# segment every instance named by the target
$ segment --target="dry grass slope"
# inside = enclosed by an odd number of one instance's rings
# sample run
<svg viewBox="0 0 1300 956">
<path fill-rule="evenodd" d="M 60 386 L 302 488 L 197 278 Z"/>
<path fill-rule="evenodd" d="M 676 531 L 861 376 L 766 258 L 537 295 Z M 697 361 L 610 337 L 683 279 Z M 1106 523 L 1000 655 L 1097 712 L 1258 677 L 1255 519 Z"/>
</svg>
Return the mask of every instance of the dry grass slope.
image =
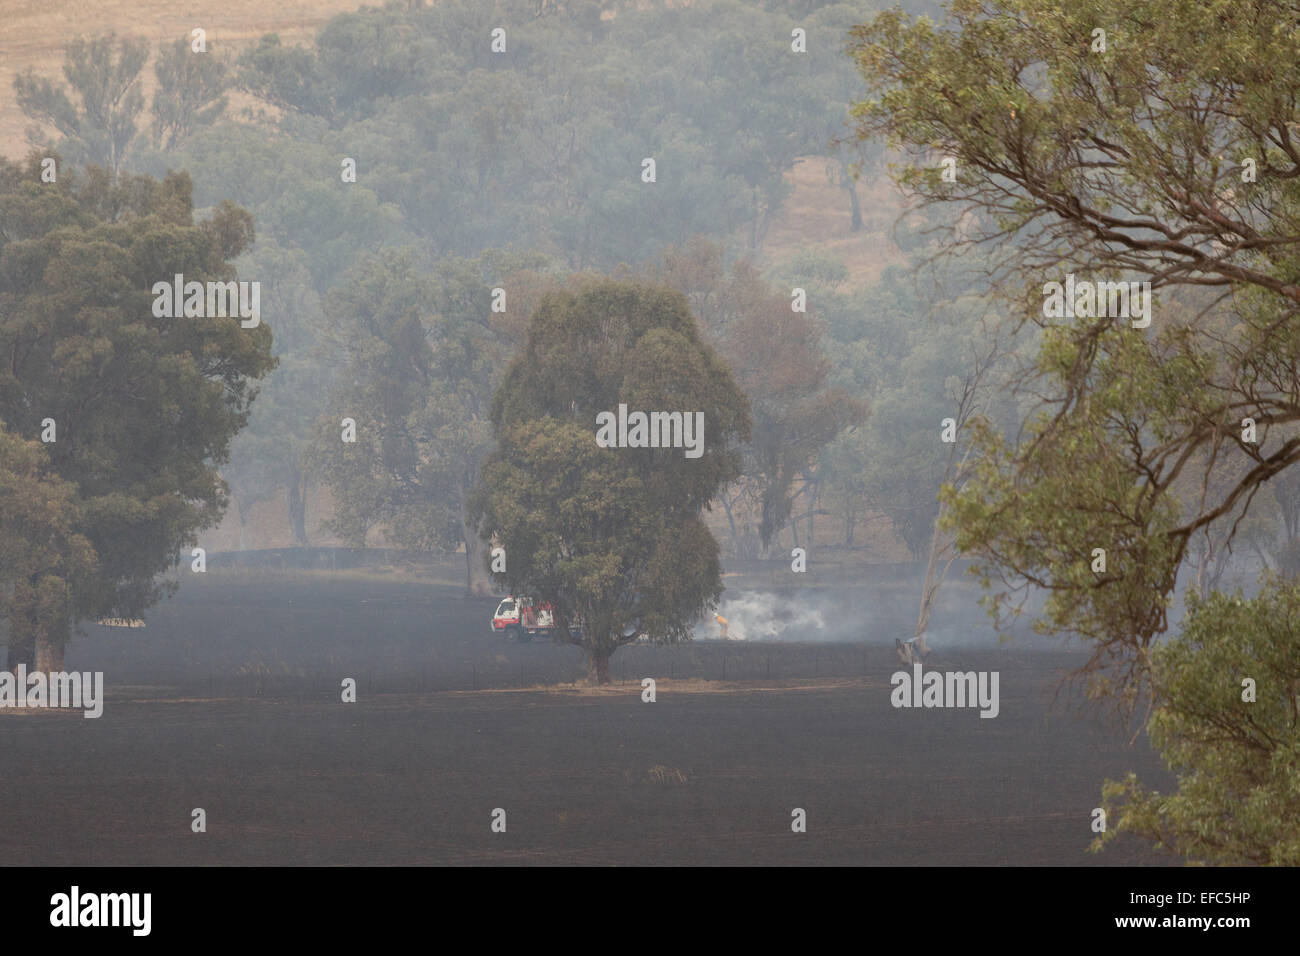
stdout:
<svg viewBox="0 0 1300 956">
<path fill-rule="evenodd" d="M 169 0 L 4 0 L 0 4 L 0 152 L 14 159 L 28 151 L 24 130 L 30 123 L 16 105 L 12 88 L 15 75 L 31 65 L 41 75 L 56 77 L 60 72 L 65 44 L 80 36 L 96 36 L 109 33 L 147 38 L 154 47 L 160 41 L 175 41 L 199 26 L 206 30 L 209 42 L 216 49 L 236 50 L 265 33 L 278 32 L 286 43 L 302 43 L 331 16 L 363 6 L 358 0 L 234 0 L 192 0 L 186 4 Z M 152 96 L 153 74 L 151 65 L 145 70 L 146 98 Z"/>
</svg>

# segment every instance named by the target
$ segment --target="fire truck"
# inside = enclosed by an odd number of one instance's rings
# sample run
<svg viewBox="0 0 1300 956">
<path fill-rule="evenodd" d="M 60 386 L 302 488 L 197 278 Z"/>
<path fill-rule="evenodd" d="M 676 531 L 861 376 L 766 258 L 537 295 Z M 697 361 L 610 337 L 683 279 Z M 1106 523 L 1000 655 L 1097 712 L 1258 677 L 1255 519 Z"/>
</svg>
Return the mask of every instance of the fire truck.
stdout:
<svg viewBox="0 0 1300 956">
<path fill-rule="evenodd" d="M 492 633 L 505 635 L 507 639 L 522 643 L 531 641 L 536 636 L 548 637 L 554 634 L 555 629 L 552 605 L 545 603 L 538 604 L 530 599 L 508 596 L 499 603 L 491 622 Z M 580 626 L 570 625 L 570 633 L 577 637 L 580 633 Z"/>
</svg>

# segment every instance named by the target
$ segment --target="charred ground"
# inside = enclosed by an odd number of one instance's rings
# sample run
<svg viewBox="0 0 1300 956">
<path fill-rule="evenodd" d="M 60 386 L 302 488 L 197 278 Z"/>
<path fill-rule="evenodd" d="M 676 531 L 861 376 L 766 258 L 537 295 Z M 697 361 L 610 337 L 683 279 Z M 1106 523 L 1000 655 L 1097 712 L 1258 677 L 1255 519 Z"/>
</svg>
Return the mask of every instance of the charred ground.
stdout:
<svg viewBox="0 0 1300 956">
<path fill-rule="evenodd" d="M 1143 739 L 1133 747 L 1055 694 L 1063 673 L 1081 661 L 1075 653 L 1013 646 L 949 649 L 935 667 L 1001 671 L 1001 714 L 985 721 L 973 710 L 896 711 L 889 703 L 889 675 L 899 667 L 892 647 L 881 643 L 698 643 L 675 648 L 631 647 L 615 656 L 615 686 L 597 691 L 566 685 L 584 673 L 580 651 L 548 644 L 508 645 L 487 631 L 493 600 L 466 600 L 454 581 L 342 569 L 331 572 L 217 568 L 205 576 L 187 576 L 176 597 L 151 612 L 145 629 L 94 628 L 68 652 L 68 668 L 104 671 L 108 694 L 103 718 L 85 721 L 79 713 L 7 712 L 0 718 L 0 797 L 8 822 L 0 838 L 0 865 L 38 858 L 47 864 L 686 863 L 727 864 L 1125 864 L 1171 862 L 1134 844 L 1096 856 L 1085 853 L 1100 782 L 1132 769 L 1162 781 L 1164 774 Z M 499 806 L 507 810 L 508 832 L 490 833 L 490 813 Z M 358 703 L 340 703 L 340 681 L 357 678 Z M 640 678 L 658 680 L 658 702 L 642 704 Z M 790 832 L 791 809 L 807 810 L 808 834 Z M 207 810 L 208 833 L 189 832 L 193 807 Z"/>
</svg>

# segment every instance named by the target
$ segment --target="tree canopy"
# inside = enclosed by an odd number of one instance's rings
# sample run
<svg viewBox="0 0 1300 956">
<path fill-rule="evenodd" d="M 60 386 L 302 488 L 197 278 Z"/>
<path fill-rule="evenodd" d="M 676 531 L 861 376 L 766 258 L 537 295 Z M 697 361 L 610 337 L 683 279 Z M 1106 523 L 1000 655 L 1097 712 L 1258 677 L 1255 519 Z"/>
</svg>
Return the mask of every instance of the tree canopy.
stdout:
<svg viewBox="0 0 1300 956">
<path fill-rule="evenodd" d="M 1169 795 L 1150 790 L 1134 773 L 1103 789 L 1104 808 L 1115 822 L 1093 843 L 1097 850 L 1125 832 L 1149 838 L 1157 845 L 1214 865 L 1296 865 L 1300 860 L 1300 836 L 1294 824 L 1300 813 L 1300 585 L 1272 576 L 1255 598 L 1214 592 L 1203 600 L 1193 593 L 1183 632 L 1153 650 L 1153 683 L 1159 701 L 1149 723 L 1152 743 L 1178 778 L 1178 789 Z"/>
<path fill-rule="evenodd" d="M 721 595 L 719 547 L 700 517 L 721 486 L 740 474 L 740 443 L 749 438 L 749 405 L 723 361 L 703 342 L 684 297 L 665 288 L 601 280 L 545 295 L 531 316 L 524 348 L 513 360 L 492 402 L 492 424 L 497 446 L 484 465 L 475 497 L 474 515 L 482 536 L 505 549 L 506 571 L 498 577 L 513 593 L 552 604 L 568 640 L 585 648 L 595 680 L 607 681 L 610 654 L 643 633 L 655 641 L 673 642 L 687 638 L 698 615 Z M 703 414 L 702 451 L 689 458 L 682 447 L 601 447 L 596 440 L 599 414 L 618 411 L 621 403 L 631 411 Z"/>
<path fill-rule="evenodd" d="M 976 478 L 950 499 L 961 550 L 981 557 L 985 582 L 998 581 L 994 612 L 1013 611 L 1030 586 L 1049 593 L 1039 625 L 1044 631 L 1079 634 L 1092 641 L 1094 690 L 1132 700 L 1147 668 L 1150 642 L 1167 629 L 1169 604 L 1193 536 L 1217 522 L 1235 522 L 1266 483 L 1300 459 L 1296 274 L 1300 234 L 1293 110 L 1300 84 L 1294 16 L 1275 4 L 1214 2 L 1170 9 L 1163 3 L 1091 0 L 1066 6 L 1051 0 L 954 1 L 946 26 L 888 11 L 855 31 L 854 54 L 872 97 L 854 107 L 861 136 L 885 135 L 911 159 L 898 178 L 921 203 L 951 208 L 941 219 L 950 253 L 981 246 L 993 256 L 992 277 L 1018 306 L 1016 322 L 1043 328 L 1038 358 L 1020 382 L 1020 393 L 1039 399 L 1018 437 L 971 422 L 980 457 Z M 1043 285 L 1075 273 L 1084 278 L 1149 282 L 1156 302 L 1150 328 L 1135 328 L 1112 317 L 1045 318 Z M 943 176 L 942 158 L 955 159 L 955 177 Z M 1094 569 L 1095 549 L 1105 550 L 1104 571 Z"/>
<path fill-rule="evenodd" d="M 177 563 L 179 550 L 220 517 L 227 495 L 218 471 L 256 393 L 252 382 L 273 368 L 269 323 L 242 329 L 239 317 L 158 318 L 153 308 L 153 284 L 179 274 L 196 281 L 234 279 L 231 261 L 253 240 L 249 214 L 229 203 L 219 206 L 209 219 L 194 222 L 189 176 L 175 173 L 162 180 L 124 174 L 116 185 L 106 171 L 92 166 L 83 177 L 64 171 L 55 183 L 41 182 L 38 155 L 21 165 L 0 160 L 0 355 L 0 420 L 18 440 L 42 439 L 47 464 L 34 463 L 24 451 L 17 462 L 29 471 L 39 467 L 59 497 L 51 499 L 69 535 L 81 535 L 93 550 L 95 564 L 59 620 L 67 625 L 82 617 L 135 616 L 163 593 L 156 575 Z M 10 664 L 31 660 L 37 636 L 61 649 L 67 630 L 38 634 L 20 629 L 10 632 Z M 40 589 L 39 575 L 58 571 L 36 567 L 27 584 Z"/>
</svg>

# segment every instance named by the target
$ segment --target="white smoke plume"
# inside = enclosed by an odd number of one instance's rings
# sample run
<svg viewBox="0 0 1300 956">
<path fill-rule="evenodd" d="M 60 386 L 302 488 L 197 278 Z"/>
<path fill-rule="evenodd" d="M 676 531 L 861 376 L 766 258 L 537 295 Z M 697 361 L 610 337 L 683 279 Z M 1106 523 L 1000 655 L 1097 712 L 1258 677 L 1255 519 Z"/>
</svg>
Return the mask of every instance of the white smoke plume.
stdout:
<svg viewBox="0 0 1300 956">
<path fill-rule="evenodd" d="M 822 611 L 803 599 L 770 592 L 741 591 L 723 600 L 716 613 L 726 620 L 725 639 L 747 641 L 822 641 L 834 639 L 827 631 L 826 619 Z M 724 639 L 723 626 L 715 619 L 707 619 L 695 628 L 695 639 Z"/>
<path fill-rule="evenodd" d="M 909 593 L 868 587 L 856 588 L 748 590 L 727 590 L 717 610 L 695 625 L 693 639 L 794 643 L 866 643 L 893 646 L 895 640 L 909 641 L 914 633 L 916 606 Z M 998 638 L 969 588 L 951 587 L 941 598 L 924 637 L 929 650 L 998 646 Z M 716 618 L 726 619 L 725 628 Z"/>
</svg>

